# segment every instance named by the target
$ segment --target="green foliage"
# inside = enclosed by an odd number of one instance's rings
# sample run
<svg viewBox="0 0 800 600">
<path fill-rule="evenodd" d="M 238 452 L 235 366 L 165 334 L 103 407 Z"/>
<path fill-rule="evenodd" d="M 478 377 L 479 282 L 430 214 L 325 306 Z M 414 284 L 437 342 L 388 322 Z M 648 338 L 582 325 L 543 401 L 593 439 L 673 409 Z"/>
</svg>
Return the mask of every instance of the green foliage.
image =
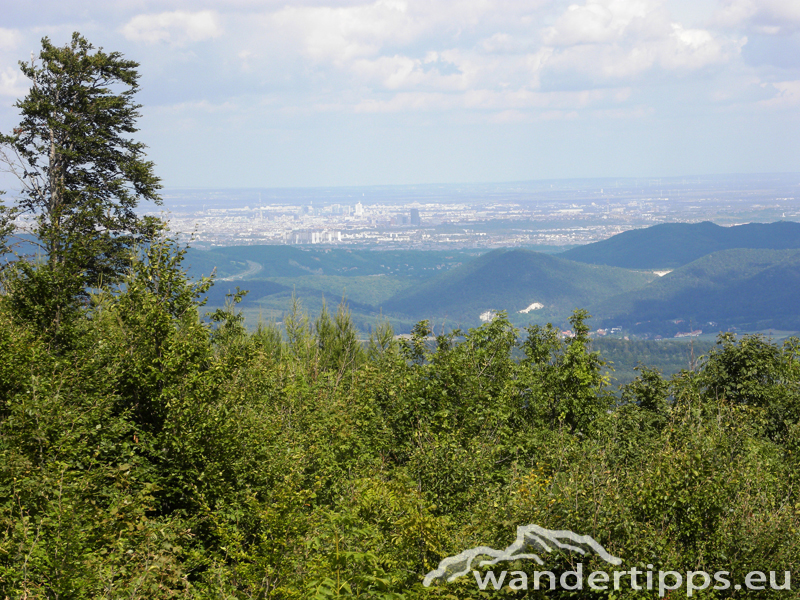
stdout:
<svg viewBox="0 0 800 600">
<path fill-rule="evenodd" d="M 635 403 L 641 408 L 660 415 L 666 411 L 669 394 L 669 383 L 663 379 L 660 372 L 653 368 L 643 367 L 638 369 L 640 374 L 631 384 L 625 387 L 622 396 L 622 403 Z"/>
<path fill-rule="evenodd" d="M 398 347 L 394 338 L 394 331 L 389 321 L 383 321 L 378 323 L 377 327 L 371 332 L 367 347 L 367 358 L 372 362 L 378 362 L 396 351 Z"/>
<path fill-rule="evenodd" d="M 36 321 L 59 324 L 77 295 L 87 299 L 90 288 L 118 282 L 127 265 L 133 246 L 154 240 L 163 226 L 157 218 L 138 216 L 134 209 L 141 199 L 159 203 L 159 180 L 152 174 L 153 164 L 144 158 L 144 145 L 127 137 L 134 132 L 139 107 L 132 99 L 138 88 L 137 63 L 123 59 L 120 53 L 97 50 L 76 32 L 67 46 L 57 47 L 44 37 L 38 59 L 19 66 L 32 85 L 26 97 L 15 103 L 23 118 L 11 135 L 0 136 L 0 160 L 18 180 L 21 188 L 12 216 L 28 215 L 34 221 L 33 234 L 43 250 L 44 264 L 33 267 L 31 263 L 21 265 L 9 293 L 16 295 L 22 311 Z M 26 296 L 48 295 L 47 307 L 33 311 Z M 8 211 L 3 211 L 0 228 L 8 233 Z"/>
<path fill-rule="evenodd" d="M 314 324 L 314 333 L 320 371 L 333 371 L 340 375 L 345 371 L 356 367 L 361 357 L 362 352 L 357 333 L 352 323 L 346 303 L 344 298 L 338 308 L 335 316 L 331 318 L 324 303 L 321 313 Z"/>
<path fill-rule="evenodd" d="M 576 311 L 570 322 L 576 337 L 564 340 L 553 327 L 530 327 L 523 339 L 503 313 L 475 330 L 435 333 L 425 321 L 399 341 L 386 324 L 360 343 L 344 305 L 311 321 L 297 299 L 283 326 L 268 322 L 252 333 L 243 328 L 235 300 L 205 321 L 200 312 L 210 281 L 192 282 L 183 269 L 184 252 L 164 238 L 133 259 L 119 287 L 99 292 L 73 319 L 71 343 L 54 350 L 38 323 L 19 318 L 7 300 L 0 302 L 0 588 L 9 597 L 118 598 L 332 598 L 391 599 L 488 597 L 469 578 L 428 589 L 420 581 L 444 557 L 478 545 L 508 546 L 517 525 L 531 523 L 591 535 L 629 565 L 677 570 L 790 570 L 800 561 L 800 499 L 798 495 L 798 341 L 778 347 L 762 339 L 723 337 L 697 368 L 667 379 L 645 367 L 614 406 L 599 354 L 591 348 L 585 311 Z M 570 567 L 570 556 L 552 555 L 545 566 L 559 574 Z M 505 588 L 496 597 L 537 597 Z M 587 566 L 602 568 L 595 557 L 584 557 Z M 560 591 L 547 597 L 568 598 L 572 592 Z"/>
<path fill-rule="evenodd" d="M 605 390 L 607 380 L 602 373 L 603 362 L 598 352 L 589 352 L 589 329 L 585 322 L 590 317 L 585 310 L 577 310 L 571 318 L 570 323 L 575 336 L 562 342 L 553 326 L 532 326 L 528 328 L 528 337 L 522 346 L 526 357 L 521 363 L 526 368 L 518 383 L 525 388 L 521 391 L 527 400 L 524 411 L 536 422 L 542 426 L 553 427 L 565 426 L 574 432 L 585 432 L 598 417 L 611 407 L 611 398 Z"/>
<path fill-rule="evenodd" d="M 793 426 L 800 421 L 800 382 L 797 369 L 797 338 L 791 339 L 781 347 L 766 341 L 762 336 L 748 336 L 738 341 L 730 334 L 722 334 L 708 356 L 702 372 L 696 377 L 696 384 L 703 397 L 709 401 L 737 406 L 745 406 L 762 419 L 764 433 L 772 438 L 781 438 L 787 435 Z"/>
<path fill-rule="evenodd" d="M 15 231 L 13 221 L 17 215 L 17 209 L 13 207 L 9 207 L 0 201 L 0 256 L 6 255 L 12 248 L 9 243 L 9 239 Z M 0 200 L 6 192 L 0 190 Z"/>
<path fill-rule="evenodd" d="M 70 344 L 74 336 L 75 321 L 78 317 L 83 306 L 82 296 L 84 291 L 81 281 L 73 277 L 67 270 L 44 263 L 32 263 L 25 261 L 18 261 L 7 266 L 3 273 L 2 285 L 5 291 L 2 301 L 18 323 L 28 323 L 53 343 L 56 348 Z"/>
<path fill-rule="evenodd" d="M 143 437 L 131 420 L 118 412 L 113 391 L 114 368 L 108 362 L 107 348 L 91 329 L 83 331 L 84 339 L 79 352 L 54 356 L 35 333 L 14 323 L 2 313 L 3 386 L 3 409 L 0 470 L 1 527 L 0 585 L 8 597 L 58 597 L 81 598 L 155 594 L 165 597 L 186 588 L 177 558 L 185 534 L 172 518 L 154 521 L 151 509 L 156 491 L 149 466 L 138 451 Z"/>
</svg>

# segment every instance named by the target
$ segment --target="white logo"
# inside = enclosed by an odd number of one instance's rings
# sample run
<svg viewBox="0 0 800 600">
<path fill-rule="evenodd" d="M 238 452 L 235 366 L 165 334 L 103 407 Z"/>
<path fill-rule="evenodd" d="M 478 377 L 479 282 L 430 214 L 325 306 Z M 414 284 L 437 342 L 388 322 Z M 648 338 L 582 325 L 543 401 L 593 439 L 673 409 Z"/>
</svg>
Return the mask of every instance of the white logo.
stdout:
<svg viewBox="0 0 800 600">
<path fill-rule="evenodd" d="M 482 560 L 478 566 L 492 565 L 505 561 L 513 561 L 521 559 L 532 559 L 540 565 L 544 564 L 538 554 L 529 552 L 529 550 L 542 550 L 549 553 L 556 549 L 560 549 L 583 554 L 593 552 L 612 565 L 620 565 L 622 560 L 609 554 L 602 546 L 589 536 L 582 536 L 569 531 L 548 530 L 537 525 L 517 526 L 516 542 L 501 551 L 485 546 L 481 546 L 467 550 L 457 555 L 443 559 L 435 570 L 427 574 L 422 583 L 427 587 L 435 581 L 443 581 L 451 582 L 472 570 L 472 561 L 479 556 L 491 556 L 492 560 Z"/>
</svg>

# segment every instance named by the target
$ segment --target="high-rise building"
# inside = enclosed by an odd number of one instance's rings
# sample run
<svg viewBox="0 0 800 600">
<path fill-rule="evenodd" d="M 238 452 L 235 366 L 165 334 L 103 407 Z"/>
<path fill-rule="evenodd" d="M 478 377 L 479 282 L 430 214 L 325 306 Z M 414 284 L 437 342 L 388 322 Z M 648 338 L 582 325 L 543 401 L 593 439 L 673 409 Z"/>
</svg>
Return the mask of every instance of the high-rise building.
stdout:
<svg viewBox="0 0 800 600">
<path fill-rule="evenodd" d="M 412 226 L 421 226 L 421 220 L 419 210 L 413 207 L 410 211 L 410 222 Z"/>
</svg>

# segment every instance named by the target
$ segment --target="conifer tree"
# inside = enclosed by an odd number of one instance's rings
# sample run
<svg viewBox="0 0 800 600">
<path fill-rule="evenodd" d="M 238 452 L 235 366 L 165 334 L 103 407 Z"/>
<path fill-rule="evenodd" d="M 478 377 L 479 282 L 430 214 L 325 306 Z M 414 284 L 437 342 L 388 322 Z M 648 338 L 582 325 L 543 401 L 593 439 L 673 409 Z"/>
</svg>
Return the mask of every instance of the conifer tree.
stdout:
<svg viewBox="0 0 800 600">
<path fill-rule="evenodd" d="M 117 281 L 128 262 L 128 252 L 136 243 L 151 241 L 162 226 L 160 219 L 136 215 L 135 208 L 141 200 L 159 203 L 160 180 L 153 174 L 153 163 L 145 159 L 144 144 L 129 137 L 135 132 L 140 107 L 133 99 L 138 89 L 138 63 L 124 59 L 119 52 L 107 53 L 97 48 L 76 32 L 68 45 L 57 47 L 45 36 L 38 58 L 19 65 L 31 84 L 27 95 L 15 104 L 21 114 L 21 121 L 10 135 L 0 135 L 0 165 L 18 179 L 21 190 L 16 200 L 16 216 L 27 216 L 32 224 L 32 232 L 41 246 L 52 281 L 72 281 L 71 293 L 83 294 L 87 288 Z"/>
</svg>

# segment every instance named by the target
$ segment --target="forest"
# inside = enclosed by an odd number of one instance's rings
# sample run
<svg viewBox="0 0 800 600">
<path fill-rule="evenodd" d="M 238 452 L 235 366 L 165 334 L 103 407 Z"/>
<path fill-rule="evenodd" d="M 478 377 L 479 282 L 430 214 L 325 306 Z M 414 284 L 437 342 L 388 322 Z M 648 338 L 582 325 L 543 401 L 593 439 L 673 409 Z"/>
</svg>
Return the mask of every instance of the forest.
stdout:
<svg viewBox="0 0 800 600">
<path fill-rule="evenodd" d="M 14 204 L 0 211 L 3 258 L 0 274 L 0 597 L 11 599 L 303 599 L 656 598 L 659 590 L 633 590 L 632 570 L 728 572 L 738 586 L 752 571 L 777 572 L 780 585 L 798 585 L 791 577 L 800 561 L 800 340 L 792 338 L 780 345 L 758 336 L 721 335 L 707 353 L 668 378 L 646 366 L 616 395 L 600 354 L 592 347 L 586 310 L 573 311 L 570 339 L 548 324 L 515 329 L 504 312 L 476 329 L 436 331 L 423 320 L 406 336 L 396 336 L 387 322 L 373 328 L 368 341 L 361 340 L 345 301 L 310 318 L 297 297 L 282 323 L 266 322 L 249 331 L 238 308 L 245 292 L 236 290 L 221 309 L 204 307 L 214 278 L 191 278 L 184 264 L 187 249 L 177 244 L 161 222 L 133 211 L 140 199 L 159 200 L 160 183 L 140 144 L 127 138 L 136 127 L 137 64 L 93 47 L 78 34 L 63 48 L 44 39 L 39 61 L 21 66 L 33 86 L 17 105 L 24 119 L 12 135 L 0 137 L 6 164 L 18 169 L 24 187 Z M 506 548 L 525 524 L 590 536 L 621 563 L 620 590 L 481 589 L 470 575 L 427 587 L 422 580 L 445 558 L 479 546 Z M 508 567 L 526 573 L 541 567 L 561 575 L 581 561 L 587 571 L 605 567 L 598 554 L 581 555 L 565 549 L 542 553 L 544 565 L 520 558 Z M 707 586 L 692 593 L 695 598 L 793 597 L 770 583 L 758 591 Z M 28 218 L 41 251 L 28 256 L 17 254 L 10 241 L 21 218 Z"/>
</svg>

